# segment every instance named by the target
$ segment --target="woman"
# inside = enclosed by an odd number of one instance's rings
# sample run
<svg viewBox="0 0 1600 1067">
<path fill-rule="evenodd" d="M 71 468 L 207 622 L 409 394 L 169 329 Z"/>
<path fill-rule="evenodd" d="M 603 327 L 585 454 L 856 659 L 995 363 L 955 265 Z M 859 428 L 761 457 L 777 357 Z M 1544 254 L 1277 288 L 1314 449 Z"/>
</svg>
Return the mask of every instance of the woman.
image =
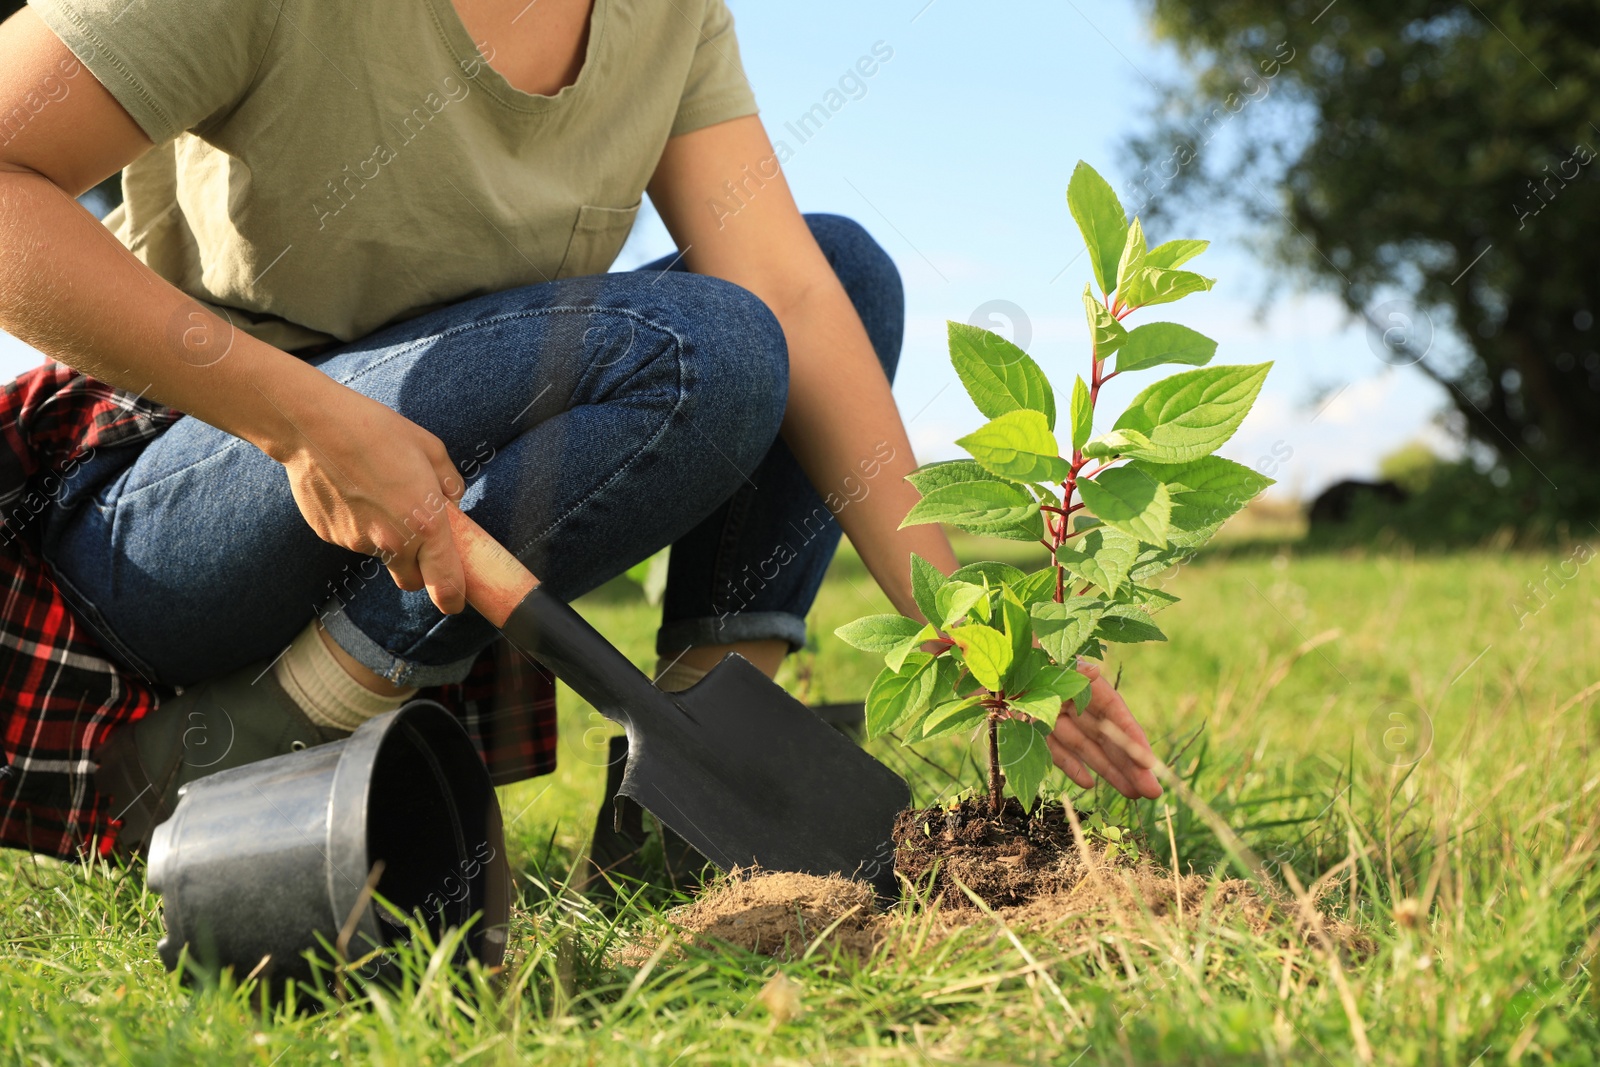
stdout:
<svg viewBox="0 0 1600 1067">
<path fill-rule="evenodd" d="M 770 672 L 804 640 L 804 619 L 842 527 L 897 610 L 916 617 L 906 558 L 915 551 L 948 572 L 957 562 L 937 527 L 897 528 L 916 496 L 903 477 L 915 464 L 889 390 L 904 318 L 898 277 L 884 252 L 849 220 L 799 214 L 757 116 L 724 0 L 412 0 L 315 4 L 278 0 L 38 0 L 0 28 L 0 115 L 22 115 L 0 149 L 0 325 L 56 360 L 188 416 L 147 442 L 91 455 L 40 518 L 40 548 L 62 593 L 122 666 L 182 691 L 100 749 L 99 786 L 115 795 L 126 847 L 142 844 L 187 777 L 340 737 L 427 685 L 458 681 L 495 632 L 470 608 L 443 510 L 454 500 L 562 597 L 572 599 L 668 544 L 674 546 L 658 648 L 662 686 L 683 688 L 730 651 Z M 1097 773 L 1128 795 L 1158 796 L 1142 734 L 1108 683 L 1097 680 L 1085 714 L 1063 713 L 1051 741 L 1056 761 L 1082 786 Z M 641 272 L 608 274 L 646 190 L 682 252 Z M 226 759 L 197 769 L 183 758 L 184 734 L 223 714 L 237 733 Z M 71 199 L 121 169 L 127 202 L 100 227 Z M 1098 742 L 1106 718 L 1137 739 L 1136 752 Z"/>
</svg>

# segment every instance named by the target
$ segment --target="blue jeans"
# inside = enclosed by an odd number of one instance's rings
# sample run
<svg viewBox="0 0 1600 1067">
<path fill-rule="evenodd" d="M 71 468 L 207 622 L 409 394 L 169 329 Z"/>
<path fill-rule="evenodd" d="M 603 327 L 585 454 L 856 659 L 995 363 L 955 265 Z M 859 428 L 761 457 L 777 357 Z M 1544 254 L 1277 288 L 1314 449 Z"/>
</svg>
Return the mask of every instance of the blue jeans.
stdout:
<svg viewBox="0 0 1600 1067">
<path fill-rule="evenodd" d="M 667 656 L 696 645 L 763 639 L 805 643 L 805 618 L 840 535 L 831 513 L 777 435 L 787 397 L 787 347 L 777 320 L 756 296 L 729 282 L 689 273 L 669 257 L 636 271 L 560 280 L 466 300 L 321 354 L 310 361 L 334 379 L 406 415 L 442 439 L 468 484 L 461 506 L 561 598 L 575 599 L 667 545 L 673 546 L 657 651 Z M 284 469 L 254 446 L 193 418 L 185 418 L 144 446 L 95 454 L 46 518 L 42 546 L 62 592 L 116 658 L 154 682 L 184 686 L 275 655 L 315 616 L 355 659 L 397 684 L 428 685 L 459 681 L 496 631 L 473 610 L 445 617 L 422 592 L 401 592 L 376 560 L 320 541 L 298 513 Z M 861 227 L 846 218 L 814 214 L 806 219 L 860 315 L 886 373 L 892 378 L 903 333 L 903 292 L 893 262 Z"/>
</svg>

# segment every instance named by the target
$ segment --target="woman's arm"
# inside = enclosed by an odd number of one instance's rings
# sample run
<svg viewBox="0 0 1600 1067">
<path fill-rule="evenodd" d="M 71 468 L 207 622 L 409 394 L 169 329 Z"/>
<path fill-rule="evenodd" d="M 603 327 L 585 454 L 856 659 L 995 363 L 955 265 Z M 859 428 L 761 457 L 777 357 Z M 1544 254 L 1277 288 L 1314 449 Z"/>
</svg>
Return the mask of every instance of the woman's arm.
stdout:
<svg viewBox="0 0 1600 1067">
<path fill-rule="evenodd" d="M 841 526 L 898 612 L 920 618 L 910 587 L 909 554 L 915 551 L 947 574 L 958 566 L 946 535 L 935 524 L 897 529 L 918 495 L 904 479 L 917 465 L 885 376 L 858 315 L 794 203 L 761 122 L 752 115 L 670 139 L 649 187 L 649 194 L 692 271 L 729 280 L 753 292 L 772 309 L 784 331 L 791 361 L 789 399 L 782 436 L 819 492 L 847 498 L 849 487 L 862 484 L 862 463 L 871 464 L 892 450 L 860 497 L 836 513 Z M 736 214 L 712 211 L 709 204 L 726 202 L 723 182 L 744 180 L 745 173 L 758 173 L 762 182 Z"/>
<path fill-rule="evenodd" d="M 460 494 L 461 481 L 438 439 L 382 405 L 343 387 L 299 359 L 233 329 L 138 261 L 74 199 L 153 147 L 138 125 L 31 10 L 25 9 L 0 26 L 0 161 L 0 327 L 52 358 L 94 377 L 169 405 L 254 444 L 286 467 L 298 505 L 320 537 L 349 549 L 382 556 L 402 589 L 427 589 L 443 611 L 459 611 L 464 603 L 461 570 L 443 510 L 429 502 Z"/>
</svg>

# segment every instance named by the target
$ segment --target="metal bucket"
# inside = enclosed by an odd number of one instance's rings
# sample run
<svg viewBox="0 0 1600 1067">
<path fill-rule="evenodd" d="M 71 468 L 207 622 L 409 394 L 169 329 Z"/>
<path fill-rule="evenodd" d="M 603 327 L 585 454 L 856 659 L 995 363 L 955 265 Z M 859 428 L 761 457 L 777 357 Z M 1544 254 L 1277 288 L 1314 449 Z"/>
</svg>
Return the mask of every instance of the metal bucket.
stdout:
<svg viewBox="0 0 1600 1067">
<path fill-rule="evenodd" d="M 239 978 L 253 973 L 278 983 L 291 978 L 307 984 L 328 978 L 328 968 L 313 968 L 307 951 L 357 960 L 404 940 L 407 927 L 372 899 L 374 891 L 407 916 L 418 916 L 435 936 L 481 912 L 461 952 L 492 966 L 502 963 L 506 945 L 510 884 L 498 800 L 482 761 L 460 723 L 438 703 L 417 701 L 368 721 L 346 739 L 217 773 L 186 785 L 172 817 L 155 830 L 148 854 L 147 882 L 162 898 L 166 934 L 157 947 L 168 970 L 175 969 L 183 953 L 205 971 L 231 967 Z M 387 964 L 381 954 L 358 970 L 367 978 L 381 977 Z"/>
</svg>

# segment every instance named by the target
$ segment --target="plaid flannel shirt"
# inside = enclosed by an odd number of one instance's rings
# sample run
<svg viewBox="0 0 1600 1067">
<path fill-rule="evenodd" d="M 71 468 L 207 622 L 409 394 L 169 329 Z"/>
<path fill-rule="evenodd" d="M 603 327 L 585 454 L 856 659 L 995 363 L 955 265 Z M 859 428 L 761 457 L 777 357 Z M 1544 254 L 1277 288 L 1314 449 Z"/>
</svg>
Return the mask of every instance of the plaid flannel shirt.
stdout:
<svg viewBox="0 0 1600 1067">
<path fill-rule="evenodd" d="M 91 629 L 72 614 L 52 580 L 37 543 L 38 517 L 49 506 L 79 462 L 96 450 L 144 445 L 182 416 L 179 412 L 118 390 L 57 363 L 47 362 L 0 388 L 0 629 L 0 844 L 65 858 L 87 849 L 109 853 L 117 826 L 107 800 L 94 791 L 92 752 L 120 725 L 135 721 L 158 706 L 162 693 L 140 677 L 128 675 L 104 654 Z M 500 640 L 481 655 L 464 683 L 425 690 L 418 696 L 438 701 L 461 718 L 498 786 L 555 769 L 555 691 L 553 678 Z"/>
</svg>

